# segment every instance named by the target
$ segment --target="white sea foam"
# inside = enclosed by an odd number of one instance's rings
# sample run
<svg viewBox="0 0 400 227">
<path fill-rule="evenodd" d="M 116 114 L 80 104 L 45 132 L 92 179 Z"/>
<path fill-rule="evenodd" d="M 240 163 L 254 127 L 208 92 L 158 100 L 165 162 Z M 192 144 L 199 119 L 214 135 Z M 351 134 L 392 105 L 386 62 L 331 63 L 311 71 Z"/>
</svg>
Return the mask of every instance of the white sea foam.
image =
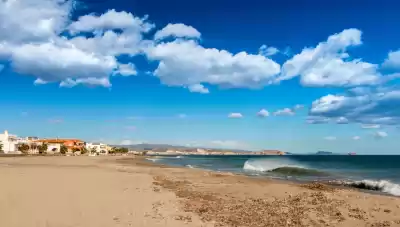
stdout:
<svg viewBox="0 0 400 227">
<path fill-rule="evenodd" d="M 380 191 L 386 193 L 396 196 L 400 196 L 400 185 L 391 182 L 386 180 L 381 180 L 377 181 L 371 180 L 360 180 L 362 181 L 348 182 L 344 184 L 346 185 L 358 188 L 370 190 Z"/>
<path fill-rule="evenodd" d="M 195 168 L 193 165 L 188 165 L 190 164 L 187 165 L 185 166 L 192 169 Z"/>
<path fill-rule="evenodd" d="M 250 159 L 246 161 L 243 167 L 243 169 L 248 171 L 265 172 L 273 170 L 278 168 L 287 167 L 303 168 L 307 168 L 307 167 L 296 162 L 288 159 L 283 158 L 279 157 L 281 158 L 275 158 L 255 159 Z"/>
<path fill-rule="evenodd" d="M 160 159 L 154 158 L 147 158 L 145 159 L 153 162 L 156 162 Z"/>
</svg>

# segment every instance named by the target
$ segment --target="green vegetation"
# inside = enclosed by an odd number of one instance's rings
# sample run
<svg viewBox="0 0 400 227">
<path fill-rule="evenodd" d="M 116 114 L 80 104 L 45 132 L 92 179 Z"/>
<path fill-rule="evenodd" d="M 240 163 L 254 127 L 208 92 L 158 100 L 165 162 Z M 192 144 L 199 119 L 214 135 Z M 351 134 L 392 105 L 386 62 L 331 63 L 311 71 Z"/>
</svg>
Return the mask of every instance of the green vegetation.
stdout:
<svg viewBox="0 0 400 227">
<path fill-rule="evenodd" d="M 81 154 L 85 154 L 88 153 L 88 149 L 84 147 L 83 147 L 81 151 Z"/>
<path fill-rule="evenodd" d="M 62 154 L 66 154 L 68 152 L 68 148 L 64 145 L 61 145 L 60 149 L 60 153 Z"/>
<path fill-rule="evenodd" d="M 30 146 L 28 144 L 22 143 L 24 144 L 19 144 L 17 148 L 18 150 L 19 151 L 24 154 L 28 154 L 29 150 L 30 150 Z"/>
<path fill-rule="evenodd" d="M 129 152 L 128 148 L 122 148 L 124 147 L 117 148 L 119 147 L 113 147 L 109 152 L 109 154 L 124 154 Z"/>
<path fill-rule="evenodd" d="M 92 147 L 90 152 L 93 153 L 91 154 L 97 153 L 97 149 L 94 147 Z"/>
<path fill-rule="evenodd" d="M 42 144 L 38 146 L 39 154 L 45 154 L 48 148 L 48 145 L 45 143 Z"/>
<path fill-rule="evenodd" d="M 0 142 L 0 153 L 4 153 L 3 146 L 2 142 L 1 144 Z"/>
</svg>

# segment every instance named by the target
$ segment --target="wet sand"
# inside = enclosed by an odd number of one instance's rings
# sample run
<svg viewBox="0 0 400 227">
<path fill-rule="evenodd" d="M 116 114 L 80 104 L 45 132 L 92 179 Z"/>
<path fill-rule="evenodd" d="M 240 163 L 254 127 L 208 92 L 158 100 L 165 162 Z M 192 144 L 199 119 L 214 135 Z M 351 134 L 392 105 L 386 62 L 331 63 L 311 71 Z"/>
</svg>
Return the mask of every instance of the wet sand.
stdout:
<svg viewBox="0 0 400 227">
<path fill-rule="evenodd" d="M 257 179 L 225 173 L 219 173 L 194 169 L 167 167 L 146 162 L 141 158 L 103 157 L 0 157 L 0 226 L 15 227 L 44 226 L 49 227 L 80 226 L 84 227 L 145 226 L 258 226 L 400 226 L 400 198 L 369 194 L 354 190 L 333 188 L 325 185 L 313 184 L 302 185 L 264 179 Z"/>
</svg>

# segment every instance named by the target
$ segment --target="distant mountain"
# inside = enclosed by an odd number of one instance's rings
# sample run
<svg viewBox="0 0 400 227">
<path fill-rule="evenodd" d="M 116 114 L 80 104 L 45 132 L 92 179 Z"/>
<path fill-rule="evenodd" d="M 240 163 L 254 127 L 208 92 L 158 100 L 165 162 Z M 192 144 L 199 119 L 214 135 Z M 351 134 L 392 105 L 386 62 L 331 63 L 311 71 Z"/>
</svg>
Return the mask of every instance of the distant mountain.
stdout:
<svg viewBox="0 0 400 227">
<path fill-rule="evenodd" d="M 178 150 L 184 150 L 188 151 L 198 149 L 204 149 L 218 151 L 226 151 L 245 152 L 251 152 L 249 151 L 237 149 L 230 149 L 214 148 L 194 147 L 183 146 L 179 145 L 159 144 L 154 144 L 142 143 L 144 144 L 124 145 L 113 145 L 111 146 L 120 147 L 124 147 L 129 149 L 140 150 L 152 150 L 165 151 L 169 149 Z"/>
</svg>

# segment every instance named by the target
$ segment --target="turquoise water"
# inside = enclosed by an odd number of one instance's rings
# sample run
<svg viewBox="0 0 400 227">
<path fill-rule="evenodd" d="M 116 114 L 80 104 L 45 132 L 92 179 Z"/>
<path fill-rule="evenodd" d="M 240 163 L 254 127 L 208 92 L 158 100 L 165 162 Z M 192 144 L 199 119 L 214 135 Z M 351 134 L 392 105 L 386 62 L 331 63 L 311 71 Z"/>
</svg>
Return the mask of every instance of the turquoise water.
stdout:
<svg viewBox="0 0 400 227">
<path fill-rule="evenodd" d="M 393 195 L 400 196 L 400 156 L 374 155 L 298 155 L 276 156 L 255 156 L 239 155 L 228 156 L 208 155 L 200 156 L 172 156 L 170 157 L 158 156 L 147 158 L 151 161 L 176 166 L 182 166 L 190 168 L 197 168 L 245 174 L 256 177 L 265 177 L 299 181 L 319 181 L 327 183 L 343 185 L 365 189 L 379 191 Z"/>
</svg>

